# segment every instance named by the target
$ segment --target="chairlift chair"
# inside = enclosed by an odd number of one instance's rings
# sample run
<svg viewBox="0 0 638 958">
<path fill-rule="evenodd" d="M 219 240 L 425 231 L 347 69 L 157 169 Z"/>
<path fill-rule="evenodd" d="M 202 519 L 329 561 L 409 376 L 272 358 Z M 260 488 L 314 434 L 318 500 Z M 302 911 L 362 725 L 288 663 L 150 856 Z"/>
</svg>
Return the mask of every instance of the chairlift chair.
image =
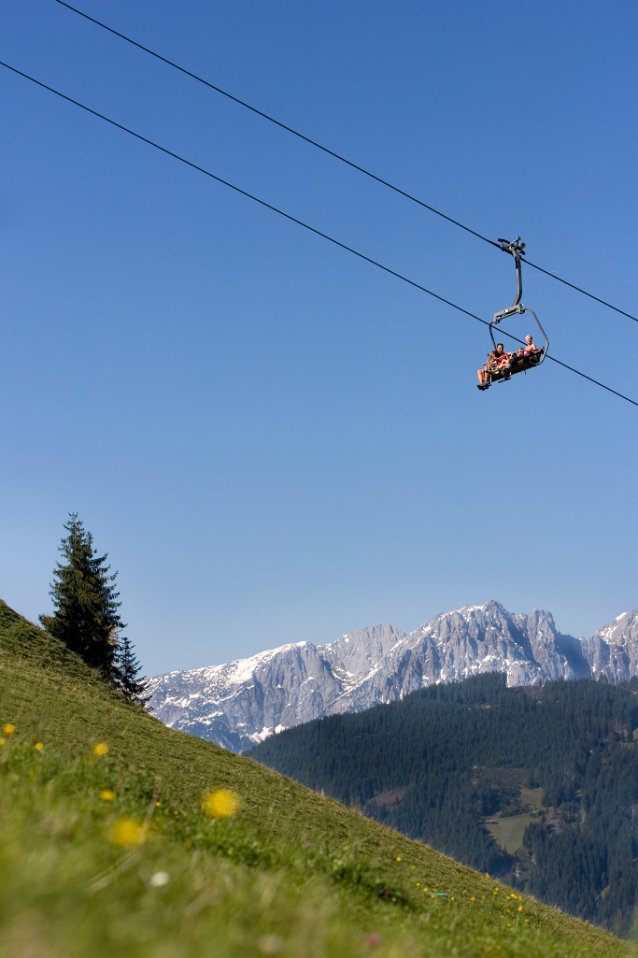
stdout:
<svg viewBox="0 0 638 958">
<path fill-rule="evenodd" d="M 493 382 L 502 382 L 510 380 L 513 374 L 537 368 L 543 363 L 548 353 L 549 341 L 545 332 L 535 312 L 522 304 L 522 281 L 521 256 L 525 255 L 525 245 L 518 236 L 513 242 L 500 238 L 499 242 L 503 251 L 508 252 L 514 257 L 515 261 L 517 284 L 517 295 L 512 306 L 495 313 L 489 329 L 495 352 L 497 345 L 494 333 L 494 327 L 504 320 L 517 314 L 531 313 L 545 341 L 545 346 L 539 349 L 534 353 L 512 359 L 508 365 L 499 369 L 487 370 L 488 375 L 487 380 L 478 387 L 485 391 Z"/>
</svg>

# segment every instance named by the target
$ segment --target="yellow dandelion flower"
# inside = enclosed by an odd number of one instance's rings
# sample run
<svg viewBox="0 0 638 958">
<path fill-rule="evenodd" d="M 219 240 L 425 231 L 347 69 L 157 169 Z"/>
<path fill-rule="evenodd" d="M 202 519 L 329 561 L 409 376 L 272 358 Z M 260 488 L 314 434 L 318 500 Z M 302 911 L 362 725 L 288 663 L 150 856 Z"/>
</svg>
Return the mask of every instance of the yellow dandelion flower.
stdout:
<svg viewBox="0 0 638 958">
<path fill-rule="evenodd" d="M 43 743 L 39 742 L 34 745 L 36 750 L 42 750 L 43 748 Z"/>
<path fill-rule="evenodd" d="M 522 912 L 523 910 L 523 906 L 521 905 L 519 905 L 517 910 L 519 911 L 517 912 Z"/>
<path fill-rule="evenodd" d="M 401 862 L 402 860 L 401 856 L 398 856 L 396 859 L 397 862 Z"/>
<path fill-rule="evenodd" d="M 103 801 L 112 801 L 115 797 L 114 791 L 109 790 L 105 790 L 101 792 L 100 797 Z"/>
<path fill-rule="evenodd" d="M 473 902 L 476 900 L 475 896 L 472 896 L 470 900 Z"/>
<path fill-rule="evenodd" d="M 420 882 L 416 882 L 416 887 L 420 887 Z"/>
<path fill-rule="evenodd" d="M 494 888 L 493 893 L 494 895 L 498 894 L 498 888 Z"/>
<path fill-rule="evenodd" d="M 584 926 L 589 926 L 589 920 L 585 920 L 584 924 L 586 925 Z"/>
<path fill-rule="evenodd" d="M 229 817 L 237 813 L 241 804 L 241 798 L 237 793 L 230 789 L 219 789 L 205 794 L 202 801 L 202 808 L 205 813 L 214 818 Z"/>
<path fill-rule="evenodd" d="M 107 838 L 114 844 L 124 847 L 130 847 L 141 844 L 143 837 L 143 829 L 142 825 L 138 820 L 132 819 L 120 819 L 111 826 L 107 832 Z"/>
<path fill-rule="evenodd" d="M 97 756 L 105 756 L 109 750 L 109 746 L 105 743 L 97 743 L 93 748 L 93 754 Z"/>
<path fill-rule="evenodd" d="M 0 746 L 5 744 L 5 740 L 4 738 L 0 738 Z"/>
<path fill-rule="evenodd" d="M 2 731 L 4 735 L 8 736 L 12 735 L 15 731 L 15 726 L 11 724 L 5 724 Z"/>
<path fill-rule="evenodd" d="M 529 919 L 525 918 L 524 920 L 524 924 L 526 925 L 529 924 Z"/>
<path fill-rule="evenodd" d="M 423 888 L 424 892 L 427 892 L 428 890 L 428 888 L 426 887 Z"/>
<path fill-rule="evenodd" d="M 156 801 L 156 807 L 160 807 L 161 805 L 161 801 Z"/>
</svg>

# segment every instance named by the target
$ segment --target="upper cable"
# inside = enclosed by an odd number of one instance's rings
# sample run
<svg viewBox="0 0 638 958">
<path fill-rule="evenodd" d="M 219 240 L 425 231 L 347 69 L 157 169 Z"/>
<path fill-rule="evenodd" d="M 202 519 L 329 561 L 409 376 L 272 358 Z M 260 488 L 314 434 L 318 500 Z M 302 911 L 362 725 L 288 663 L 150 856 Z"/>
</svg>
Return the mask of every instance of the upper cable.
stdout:
<svg viewBox="0 0 638 958">
<path fill-rule="evenodd" d="M 91 16 L 63 0 L 55 0 L 61 5 L 193 79 L 256 114 L 370 178 L 485 242 L 499 249 L 501 245 L 386 180 L 325 146 L 214 84 Z M 570 282 L 558 276 L 554 273 L 526 259 L 527 265 L 547 275 L 620 314 L 638 323 L 637 317 Z"/>
</svg>

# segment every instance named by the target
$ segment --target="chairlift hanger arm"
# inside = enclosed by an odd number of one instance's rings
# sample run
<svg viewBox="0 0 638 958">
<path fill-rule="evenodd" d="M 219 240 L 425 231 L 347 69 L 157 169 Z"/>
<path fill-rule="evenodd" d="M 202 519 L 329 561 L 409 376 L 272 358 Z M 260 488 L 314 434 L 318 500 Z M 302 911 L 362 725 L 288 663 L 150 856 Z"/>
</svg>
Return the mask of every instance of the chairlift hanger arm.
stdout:
<svg viewBox="0 0 638 958">
<path fill-rule="evenodd" d="M 517 295 L 512 306 L 495 314 L 492 322 L 489 327 L 490 333 L 495 351 L 497 346 L 494 334 L 494 326 L 510 316 L 530 312 L 534 319 L 545 341 L 545 347 L 541 350 L 540 355 L 535 365 L 540 365 L 548 354 L 549 342 L 547 335 L 536 314 L 532 309 L 522 304 L 522 280 L 521 257 L 525 255 L 525 243 L 521 241 L 521 237 L 519 236 L 513 241 L 500 238 L 499 242 L 503 251 L 509 253 L 514 257 L 515 263 L 517 283 Z"/>
<path fill-rule="evenodd" d="M 519 235 L 513 242 L 499 237 L 499 241 L 502 250 L 511 254 L 514 258 L 515 262 L 517 285 L 517 294 L 512 306 L 495 314 L 493 322 L 497 324 L 502 320 L 514 314 L 524 312 L 525 308 L 521 303 L 522 297 L 522 279 L 521 256 L 525 256 L 525 243 L 521 241 L 521 237 Z"/>
</svg>

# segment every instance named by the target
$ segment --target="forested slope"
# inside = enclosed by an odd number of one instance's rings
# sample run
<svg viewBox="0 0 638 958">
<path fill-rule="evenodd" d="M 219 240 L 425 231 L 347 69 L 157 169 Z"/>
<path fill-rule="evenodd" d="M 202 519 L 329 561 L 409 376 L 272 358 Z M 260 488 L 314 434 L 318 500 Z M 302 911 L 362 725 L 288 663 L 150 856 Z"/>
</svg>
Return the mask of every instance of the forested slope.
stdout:
<svg viewBox="0 0 638 958">
<path fill-rule="evenodd" d="M 633 736 L 638 727 L 638 683 L 619 686 L 588 680 L 554 682 L 541 687 L 507 689 L 503 675 L 489 674 L 451 685 L 442 685 L 415 692 L 402 700 L 357 714 L 334 716 L 289 730 L 269 739 L 250 753 L 254 758 L 309 786 L 362 809 L 365 814 L 427 843 L 482 871 L 487 871 L 577 916 L 628 934 L 633 919 L 638 889 L 638 748 Z"/>
</svg>

